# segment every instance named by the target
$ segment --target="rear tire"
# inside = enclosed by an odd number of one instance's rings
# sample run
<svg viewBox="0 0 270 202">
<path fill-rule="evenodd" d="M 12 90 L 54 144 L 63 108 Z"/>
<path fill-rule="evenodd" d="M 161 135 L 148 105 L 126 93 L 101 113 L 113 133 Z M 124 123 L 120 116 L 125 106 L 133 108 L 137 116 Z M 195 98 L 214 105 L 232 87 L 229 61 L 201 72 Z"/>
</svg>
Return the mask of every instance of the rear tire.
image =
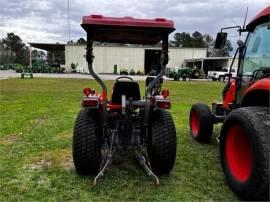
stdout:
<svg viewBox="0 0 270 202">
<path fill-rule="evenodd" d="M 96 118 L 97 116 L 93 109 L 82 109 L 79 113 L 77 117 L 74 129 L 73 138 L 73 159 L 75 168 L 78 173 L 83 175 L 94 174 L 98 172 L 100 166 L 101 160 L 101 154 L 100 137 L 98 133 L 98 122 Z"/>
<path fill-rule="evenodd" d="M 219 79 L 219 81 L 224 82 L 225 81 L 225 77 L 224 76 L 220 76 Z"/>
<path fill-rule="evenodd" d="M 171 115 L 168 111 L 161 109 L 156 109 L 151 116 L 152 117 L 148 143 L 147 150 L 151 166 L 154 173 L 159 175 L 164 174 L 168 174 L 173 167 L 175 162 L 177 142 L 176 137 L 176 132 L 174 122 Z"/>
<path fill-rule="evenodd" d="M 265 200 L 269 200 L 269 158 L 270 146 L 269 141 L 270 137 L 269 132 L 270 121 L 269 108 L 265 107 L 245 107 L 234 110 L 229 114 L 224 123 L 221 131 L 220 146 L 220 156 L 223 169 L 225 176 L 230 187 L 241 199 L 248 200 L 254 200 L 258 201 Z"/>
<path fill-rule="evenodd" d="M 189 120 L 190 128 L 190 132 L 192 137 L 197 141 L 201 143 L 205 143 L 209 142 L 212 136 L 213 128 L 213 117 L 212 113 L 210 109 L 206 104 L 199 103 L 192 105 L 190 112 Z"/>
</svg>

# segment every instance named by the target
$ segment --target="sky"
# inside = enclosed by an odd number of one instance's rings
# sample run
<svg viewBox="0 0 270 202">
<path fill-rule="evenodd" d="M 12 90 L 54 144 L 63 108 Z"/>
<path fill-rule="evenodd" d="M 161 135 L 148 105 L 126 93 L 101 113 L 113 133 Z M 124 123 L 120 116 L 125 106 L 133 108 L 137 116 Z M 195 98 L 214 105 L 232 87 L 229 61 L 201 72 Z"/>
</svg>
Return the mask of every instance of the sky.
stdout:
<svg viewBox="0 0 270 202">
<path fill-rule="evenodd" d="M 250 9 L 249 10 L 247 19 L 247 23 L 259 12 L 267 6 L 270 6 L 270 0 L 202 0 L 198 1 L 192 0 L 70 0 L 70 24 L 71 32 L 70 36 L 71 40 L 75 41 L 81 37 L 85 38 L 86 34 L 80 25 L 82 16 L 93 14 L 100 14 L 106 16 L 118 17 L 131 16 L 137 18 L 155 18 L 160 17 L 169 19 L 174 21 L 176 30 L 174 33 L 179 32 L 191 32 L 198 31 L 204 34 L 207 33 L 214 37 L 221 27 L 239 25 L 243 25 L 246 8 Z M 0 0 L 0 38 L 5 37 L 8 32 L 13 32 L 21 37 L 24 42 L 56 43 L 54 42 L 65 43 L 69 40 L 68 27 L 68 14 L 67 10 L 68 0 Z M 239 37 L 236 31 L 232 31 L 228 38 L 234 43 Z"/>
</svg>

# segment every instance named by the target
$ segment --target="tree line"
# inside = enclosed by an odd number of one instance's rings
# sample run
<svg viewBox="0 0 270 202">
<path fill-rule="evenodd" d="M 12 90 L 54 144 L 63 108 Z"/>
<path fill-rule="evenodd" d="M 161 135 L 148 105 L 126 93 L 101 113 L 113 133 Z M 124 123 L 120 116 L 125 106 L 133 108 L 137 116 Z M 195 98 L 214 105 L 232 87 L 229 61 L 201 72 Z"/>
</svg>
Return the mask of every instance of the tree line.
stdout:
<svg viewBox="0 0 270 202">
<path fill-rule="evenodd" d="M 12 32 L 11 33 L 7 33 L 6 37 L 0 39 L 0 65 L 5 64 L 9 64 L 14 63 L 21 64 L 26 66 L 29 65 L 30 50 L 29 46 L 25 44 L 19 36 Z M 42 50 L 33 49 L 31 54 L 32 56 L 32 60 L 34 61 L 41 60 L 45 61 L 46 59 L 51 65 L 53 60 L 53 56 L 51 52 L 46 52 Z M 59 57 L 61 59 L 59 60 L 64 60 L 64 53 L 56 52 L 54 54 L 55 61 L 57 61 Z M 86 43 L 86 42 L 82 37 L 75 42 L 71 42 L 74 44 L 82 44 Z"/>
<path fill-rule="evenodd" d="M 200 32 L 196 31 L 191 34 L 187 32 L 177 33 L 174 34 L 173 40 L 170 41 L 170 45 L 174 47 L 196 48 L 207 48 L 207 57 L 221 57 L 230 56 L 229 52 L 233 51 L 233 48 L 231 42 L 227 39 L 226 44 L 223 49 L 219 50 L 214 49 L 214 45 L 215 41 L 209 34 L 204 34 L 203 36 Z"/>
<path fill-rule="evenodd" d="M 231 43 L 228 39 L 225 46 L 223 49 L 219 50 L 214 49 L 214 45 L 215 41 L 211 36 L 212 35 L 206 34 L 202 35 L 200 32 L 196 31 L 191 34 L 187 32 L 177 33 L 174 34 L 173 38 L 174 39 L 169 41 L 169 46 L 172 47 L 194 48 L 207 48 L 207 57 L 223 57 L 230 56 L 230 52 L 234 50 Z M 69 41 L 68 44 L 86 44 L 86 40 L 84 38 L 80 38 L 77 42 Z M 108 43 L 100 42 L 95 42 L 94 45 L 108 45 Z M 125 44 L 118 44 L 118 43 L 114 45 L 125 46 Z M 129 46 L 139 46 L 137 45 L 130 45 L 129 43 Z"/>
<path fill-rule="evenodd" d="M 7 36 L 4 38 L 0 39 L 0 64 L 11 63 L 17 63 L 21 64 L 26 65 L 29 63 L 29 48 L 26 44 L 22 42 L 21 38 L 13 33 L 7 33 Z"/>
<path fill-rule="evenodd" d="M 214 39 L 208 34 L 204 34 L 204 35 L 197 31 L 196 31 L 191 34 L 187 32 L 175 33 L 172 40 L 170 40 L 169 45 L 171 47 L 196 48 L 207 48 L 207 57 L 229 56 L 229 54 L 233 49 L 231 43 L 228 39 L 225 46 L 222 50 L 214 50 Z M 30 49 L 22 40 L 19 36 L 11 32 L 7 34 L 5 38 L 0 39 L 0 64 L 15 63 L 25 65 L 29 65 L 29 53 Z M 41 59 L 51 61 L 52 59 L 52 54 L 41 50 L 34 49 L 32 52 L 32 59 L 35 60 Z M 86 44 L 86 40 L 84 38 L 80 38 L 76 41 L 69 41 L 68 44 Z M 94 43 L 97 45 L 105 45 L 107 44 L 101 43 Z"/>
</svg>

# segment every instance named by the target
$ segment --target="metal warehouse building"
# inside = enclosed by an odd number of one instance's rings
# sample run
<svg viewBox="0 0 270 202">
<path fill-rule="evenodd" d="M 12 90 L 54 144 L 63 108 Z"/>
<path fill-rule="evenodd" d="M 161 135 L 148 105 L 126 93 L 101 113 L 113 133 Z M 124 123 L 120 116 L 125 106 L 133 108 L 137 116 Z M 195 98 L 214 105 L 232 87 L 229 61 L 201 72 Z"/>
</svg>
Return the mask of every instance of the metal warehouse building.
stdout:
<svg viewBox="0 0 270 202">
<path fill-rule="evenodd" d="M 118 74 L 121 69 L 133 69 L 136 71 L 140 70 L 146 74 L 150 72 L 152 68 L 153 69 L 159 69 L 159 58 L 161 51 L 159 47 L 140 47 L 118 46 L 94 46 L 94 51 L 95 59 L 93 64 L 94 68 L 97 73 L 112 73 L 115 65 L 117 65 Z M 169 62 L 168 67 L 179 66 L 186 66 L 185 60 L 189 59 L 202 58 L 206 57 L 206 48 L 169 48 Z M 86 45 L 65 45 L 65 66 L 67 71 L 71 71 L 71 65 L 72 63 L 77 65 L 77 71 L 82 72 L 88 72 L 87 63 L 85 58 L 86 50 Z"/>
</svg>

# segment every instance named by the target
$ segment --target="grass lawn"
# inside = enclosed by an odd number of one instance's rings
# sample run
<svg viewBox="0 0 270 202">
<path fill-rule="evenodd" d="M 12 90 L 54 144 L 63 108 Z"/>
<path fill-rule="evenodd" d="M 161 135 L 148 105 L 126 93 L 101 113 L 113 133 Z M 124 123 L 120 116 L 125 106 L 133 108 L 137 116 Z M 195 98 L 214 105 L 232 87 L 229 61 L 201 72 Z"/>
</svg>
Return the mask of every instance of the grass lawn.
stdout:
<svg viewBox="0 0 270 202">
<path fill-rule="evenodd" d="M 224 200 L 229 201 L 237 199 L 226 184 L 219 160 L 219 149 L 214 137 L 209 145 L 201 145 L 190 138 L 188 122 L 189 111 L 192 103 L 203 102 L 210 104 L 221 99 L 222 84 L 215 82 L 181 82 L 165 81 L 164 88 L 170 90 L 172 105 L 171 111 L 176 125 L 178 142 L 177 149 L 177 154 L 175 166 L 170 175 L 160 177 L 160 186 L 154 185 L 141 168 L 131 159 L 120 165 L 112 165 L 98 182 L 96 187 L 92 186 L 93 176 L 86 177 L 78 176 L 74 170 L 71 154 L 71 144 L 74 122 L 80 107 L 80 103 L 83 88 L 88 86 L 92 88 L 99 89 L 95 81 L 74 79 L 16 79 L 0 80 L 0 201 L 7 201 L 71 201 L 103 201 L 107 200 L 116 201 L 166 201 L 197 200 Z M 220 127 L 216 126 L 214 132 L 214 136 L 218 135 Z M 108 87 L 112 86 L 113 82 L 107 81 Z M 140 83 L 143 90 L 144 82 Z"/>
</svg>

